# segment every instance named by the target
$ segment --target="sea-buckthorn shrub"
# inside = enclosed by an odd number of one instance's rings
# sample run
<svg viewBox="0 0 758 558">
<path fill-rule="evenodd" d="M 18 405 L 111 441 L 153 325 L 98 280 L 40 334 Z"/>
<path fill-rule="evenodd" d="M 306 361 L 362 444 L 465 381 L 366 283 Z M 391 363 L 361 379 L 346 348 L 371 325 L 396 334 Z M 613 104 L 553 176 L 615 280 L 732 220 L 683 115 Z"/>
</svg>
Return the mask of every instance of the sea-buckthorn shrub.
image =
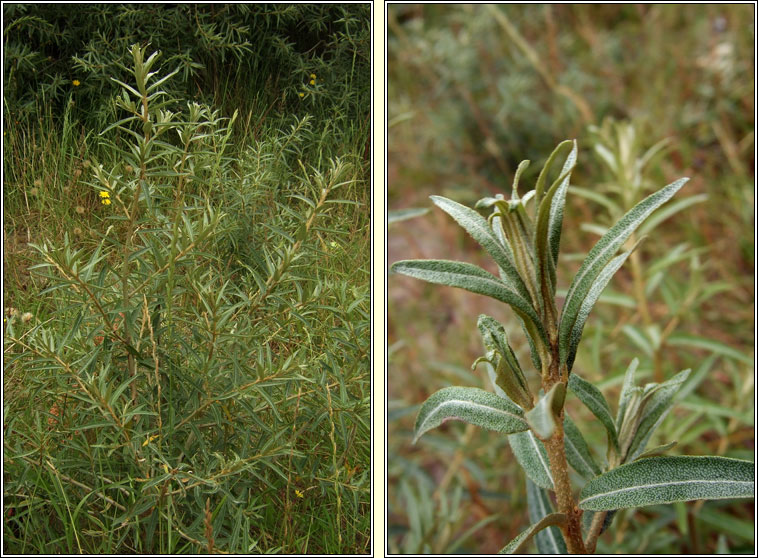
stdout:
<svg viewBox="0 0 758 558">
<path fill-rule="evenodd" d="M 673 197 L 689 180 L 682 177 L 648 196 L 617 217 L 585 257 L 559 306 L 557 294 L 557 273 L 567 192 L 578 154 L 576 141 L 564 141 L 553 151 L 538 176 L 533 190 L 519 190 L 520 178 L 530 161 L 523 161 L 516 171 L 509 200 L 500 195 L 482 198 L 473 209 L 442 196 L 431 196 L 434 204 L 455 220 L 494 260 L 497 275 L 470 263 L 445 260 L 402 260 L 391 265 L 394 272 L 437 284 L 461 288 L 509 306 L 528 343 L 529 351 L 519 359 L 513 348 L 513 332 L 488 314 L 480 314 L 477 325 L 485 352 L 472 366 L 484 365 L 493 391 L 453 386 L 436 391 L 421 406 L 415 422 L 414 440 L 452 419 L 498 432 L 508 440 L 513 456 L 525 473 L 529 526 L 502 548 L 501 553 L 523 553 L 534 540 L 540 554 L 594 554 L 600 535 L 608 528 L 619 510 L 694 500 L 748 498 L 754 496 L 754 463 L 729 457 L 668 455 L 676 440 L 648 449 L 652 435 L 677 401 L 677 395 L 692 371 L 684 370 L 663 381 L 642 384 L 635 378 L 639 359 L 629 361 L 614 414 L 601 389 L 572 370 L 588 316 L 607 285 L 643 239 L 633 235 L 654 212 Z M 565 409 L 566 400 L 573 398 L 582 404 L 605 430 L 607 445 L 593 450 L 582 432 L 588 425 L 571 419 Z M 562 160 L 559 173 L 552 170 Z M 489 212 L 485 219 L 477 210 Z"/>
<path fill-rule="evenodd" d="M 256 145 L 241 149 L 231 141 L 237 111 L 227 118 L 211 106 L 179 99 L 164 89 L 181 70 L 165 71 L 158 64 L 160 54 L 134 44 L 130 79 L 113 78 L 121 89 L 114 108 L 119 118 L 96 136 L 108 161 L 91 160 L 85 179 L 98 214 L 85 240 L 72 233 L 32 242 L 37 260 L 31 271 L 46 287 L 38 293 L 39 310 L 33 320 L 5 323 L 6 373 L 33 385 L 27 406 L 6 404 L 5 435 L 6 549 L 42 548 L 89 553 L 299 552 L 309 550 L 330 553 L 365 551 L 368 545 L 370 448 L 368 226 L 365 171 L 359 151 L 339 158 L 326 146 L 321 157 L 292 148 L 308 139 L 302 118 L 291 131 L 270 129 Z"/>
</svg>

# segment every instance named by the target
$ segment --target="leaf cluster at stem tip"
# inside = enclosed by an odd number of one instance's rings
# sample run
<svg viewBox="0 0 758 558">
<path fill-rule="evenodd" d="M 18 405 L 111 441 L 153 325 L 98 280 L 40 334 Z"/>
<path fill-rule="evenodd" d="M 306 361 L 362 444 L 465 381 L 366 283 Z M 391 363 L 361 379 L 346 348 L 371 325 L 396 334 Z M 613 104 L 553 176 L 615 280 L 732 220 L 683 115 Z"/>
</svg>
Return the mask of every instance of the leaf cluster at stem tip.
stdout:
<svg viewBox="0 0 758 558">
<path fill-rule="evenodd" d="M 689 179 L 681 177 L 636 204 L 611 227 L 590 250 L 570 284 L 560 315 L 555 300 L 557 267 L 566 194 L 577 159 L 577 142 L 568 140 L 556 146 L 539 175 L 534 189 L 519 196 L 519 180 L 529 161 L 521 162 L 516 172 L 509 201 L 499 195 L 480 200 L 473 209 L 441 196 L 431 196 L 433 203 L 448 214 L 480 244 L 497 265 L 498 276 L 468 263 L 444 260 L 411 260 L 395 262 L 392 271 L 434 283 L 461 288 L 510 305 L 525 333 L 542 387 L 536 401 L 523 367 L 510 344 L 505 327 L 489 315 L 479 315 L 478 326 L 486 352 L 473 366 L 485 363 L 495 394 L 473 387 L 448 387 L 434 393 L 420 408 L 415 428 L 415 441 L 426 432 L 450 420 L 459 420 L 505 434 L 516 458 L 526 474 L 532 525 L 502 549 L 501 553 L 521 552 L 533 537 L 542 553 L 594 552 L 596 538 L 611 522 L 617 509 L 698 499 L 743 498 L 754 495 L 754 465 L 746 461 L 721 457 L 663 456 L 676 442 L 645 451 L 649 439 L 673 406 L 675 397 L 691 371 L 684 370 L 666 382 L 634 386 L 634 375 L 639 361 L 634 359 L 626 372 L 615 419 L 601 390 L 572 371 L 585 322 L 605 287 L 640 242 L 617 254 L 648 217 L 677 193 Z M 580 429 L 562 409 L 568 392 L 575 396 L 591 411 L 606 430 L 608 439 L 607 464 L 598 465 Z M 568 464 L 586 481 L 578 503 L 574 501 L 567 470 Z M 582 533 L 579 509 L 599 514 Z M 547 491 L 555 491 L 558 508 L 555 512 Z M 560 172 L 552 173 L 553 166 L 565 156 Z M 492 210 L 487 219 L 475 209 Z"/>
</svg>

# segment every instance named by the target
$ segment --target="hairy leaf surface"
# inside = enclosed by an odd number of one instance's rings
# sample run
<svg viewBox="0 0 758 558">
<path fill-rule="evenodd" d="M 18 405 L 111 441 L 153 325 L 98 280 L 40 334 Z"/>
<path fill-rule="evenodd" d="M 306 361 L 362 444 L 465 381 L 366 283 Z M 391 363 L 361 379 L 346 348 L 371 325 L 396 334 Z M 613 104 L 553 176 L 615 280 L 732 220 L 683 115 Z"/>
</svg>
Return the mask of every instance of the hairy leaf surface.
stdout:
<svg viewBox="0 0 758 558">
<path fill-rule="evenodd" d="M 531 430 L 510 435 L 508 439 L 511 448 L 519 463 L 531 480 L 540 487 L 552 490 L 554 485 L 546 449 L 541 441 L 535 437 Z"/>
<path fill-rule="evenodd" d="M 528 425 L 523 417 L 523 412 L 509 400 L 477 388 L 467 387 L 447 387 L 436 392 L 423 403 L 416 420 L 414 442 L 427 431 L 436 427 L 449 420 L 459 420 L 491 430 L 510 434 L 528 429 Z"/>
<path fill-rule="evenodd" d="M 566 514 L 554 513 L 543 518 L 536 524 L 532 525 L 516 537 L 502 549 L 499 552 L 499 554 L 513 554 L 523 552 L 529 542 L 535 534 L 548 527 L 562 525 L 566 522 Z"/>
<path fill-rule="evenodd" d="M 595 245 L 590 251 L 573 280 L 569 288 L 562 313 L 559 330 L 560 360 L 562 364 L 567 362 L 570 347 L 571 333 L 573 329 L 583 302 L 593 284 L 602 270 L 613 257 L 615 253 L 647 217 L 656 209 L 671 198 L 689 179 L 683 178 L 672 183 L 641 201 L 621 218 Z"/>
<path fill-rule="evenodd" d="M 528 478 L 526 479 L 527 489 L 528 515 L 531 523 L 536 524 L 545 517 L 554 512 L 551 500 L 546 490 L 539 487 Z M 567 554 L 567 548 L 561 532 L 560 528 L 552 526 L 536 534 L 535 539 L 539 553 L 544 554 L 556 554 L 563 555 Z"/>
<path fill-rule="evenodd" d="M 568 387 L 590 410 L 600 421 L 605 427 L 614 446 L 618 447 L 618 437 L 613 418 L 608 403 L 603 395 L 597 387 L 575 374 L 572 374 L 569 379 Z"/>
<path fill-rule="evenodd" d="M 664 456 L 644 459 L 623 465 L 599 476 L 587 483 L 581 492 L 579 505 L 581 509 L 598 511 L 661 504 L 700 499 L 748 498 L 754 496 L 754 462 L 722 457 Z"/>
<path fill-rule="evenodd" d="M 501 280 L 483 269 L 468 263 L 443 260 L 405 260 L 394 263 L 391 269 L 396 272 L 433 283 L 462 288 L 471 292 L 484 295 L 509 304 L 519 315 L 524 321 L 531 334 L 539 335 L 543 343 L 547 345 L 547 338 L 536 313 L 530 303 L 510 288 Z"/>
</svg>

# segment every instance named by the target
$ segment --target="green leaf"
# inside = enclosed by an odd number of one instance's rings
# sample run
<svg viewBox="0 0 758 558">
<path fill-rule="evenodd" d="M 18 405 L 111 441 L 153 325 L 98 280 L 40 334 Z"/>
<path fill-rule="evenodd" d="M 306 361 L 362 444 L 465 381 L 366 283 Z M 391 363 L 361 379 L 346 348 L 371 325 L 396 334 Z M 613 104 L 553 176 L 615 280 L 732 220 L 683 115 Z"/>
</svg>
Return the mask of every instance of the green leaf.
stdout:
<svg viewBox="0 0 758 558">
<path fill-rule="evenodd" d="M 663 445 L 661 445 L 646 451 L 639 455 L 638 459 L 647 458 L 662 455 L 672 448 L 677 445 L 678 441 L 673 441 Z"/>
<path fill-rule="evenodd" d="M 388 226 L 398 222 L 414 218 L 429 213 L 429 208 L 409 208 L 405 209 L 388 211 L 387 222 Z"/>
<path fill-rule="evenodd" d="M 523 417 L 523 412 L 509 400 L 477 388 L 461 387 L 448 387 L 440 390 L 431 395 L 422 405 L 416 420 L 414 442 L 422 435 L 429 430 L 435 428 L 448 420 L 459 420 L 485 428 L 508 434 L 528 430 L 528 425 Z"/>
<path fill-rule="evenodd" d="M 550 526 L 559 526 L 565 524 L 566 520 L 565 514 L 558 513 L 554 513 L 545 517 L 537 523 L 531 526 L 521 533 L 499 551 L 499 554 L 513 554 L 522 552 L 531 539 L 540 531 Z"/>
<path fill-rule="evenodd" d="M 517 460 L 529 478 L 536 484 L 542 488 L 553 490 L 553 481 L 546 450 L 541 441 L 537 439 L 531 431 L 526 431 L 510 435 L 508 440 L 512 450 Z"/>
<path fill-rule="evenodd" d="M 616 420 L 616 425 L 619 429 L 631 394 L 631 390 L 635 387 L 634 379 L 637 368 L 639 364 L 639 359 L 634 358 L 630 363 L 625 373 L 621 392 L 619 396 L 619 403 Z"/>
<path fill-rule="evenodd" d="M 554 295 L 556 282 L 555 267 L 562 223 L 563 208 L 570 175 L 575 165 L 577 149 L 575 140 L 574 146 L 565 163 L 561 174 L 542 199 L 538 208 L 534 244 L 537 261 L 536 272 L 537 281 L 543 297 L 549 305 Z"/>
<path fill-rule="evenodd" d="M 474 210 L 444 197 L 438 196 L 430 196 L 433 202 L 452 217 L 462 227 L 484 248 L 497 264 L 505 276 L 508 285 L 525 299 L 529 301 L 529 294 L 524 283 L 514 265 L 513 258 L 510 248 L 507 244 L 500 241 L 495 235 L 487 220 Z"/>
<path fill-rule="evenodd" d="M 536 183 L 535 190 L 535 201 L 536 207 L 539 207 L 543 196 L 548 174 L 553 163 L 560 154 L 568 149 L 573 145 L 575 146 L 575 141 L 569 140 L 565 140 L 557 146 L 548 158 L 541 171 Z"/>
<path fill-rule="evenodd" d="M 568 387 L 589 409 L 600 421 L 605 427 L 608 433 L 609 438 L 615 447 L 618 448 L 618 439 L 614 421 L 608 404 L 605 398 L 598 388 L 597 389 L 594 385 L 574 373 L 569 377 Z"/>
<path fill-rule="evenodd" d="M 549 243 L 550 249 L 553 259 L 553 264 L 557 265 L 559 251 L 564 208 L 566 194 L 569 184 L 571 172 L 576 163 L 577 153 L 577 147 L 576 142 L 574 139 L 573 147 L 564 164 L 561 175 L 565 175 L 551 204 L 549 227 Z"/>
<path fill-rule="evenodd" d="M 518 361 L 508 342 L 505 328 L 493 318 L 486 315 L 480 315 L 477 324 L 481 334 L 484 344 L 488 351 L 486 358 L 477 359 L 473 366 L 482 360 L 489 362 L 496 371 L 495 382 L 507 395 L 515 403 L 525 409 L 531 409 L 533 405 L 533 399 L 526 379 Z"/>
<path fill-rule="evenodd" d="M 752 544 L 754 543 L 754 522 L 741 519 L 730 513 L 728 514 L 713 508 L 712 506 L 703 506 L 698 512 L 695 520 L 704 522 L 715 528 L 720 533 L 728 533 L 738 537 Z"/>
<path fill-rule="evenodd" d="M 565 449 L 567 460 L 576 472 L 586 479 L 591 479 L 600 474 L 601 470 L 592 457 L 589 447 L 581 432 L 567 414 L 564 414 Z"/>
<path fill-rule="evenodd" d="M 590 530 L 596 514 L 599 513 L 604 513 L 605 515 L 602 526 L 600 530 L 600 534 L 603 534 L 611 524 L 618 510 L 605 511 L 601 512 L 595 512 L 587 510 L 582 514 L 582 526 L 585 536 Z"/>
<path fill-rule="evenodd" d="M 548 439 L 552 436 L 556 426 L 556 419 L 562 410 L 566 392 L 566 384 L 559 382 L 552 387 L 548 393 L 541 398 L 533 408 L 524 415 L 532 430 L 542 439 Z"/>
<path fill-rule="evenodd" d="M 443 260 L 406 260 L 397 262 L 391 266 L 392 271 L 438 284 L 462 288 L 471 292 L 485 295 L 510 305 L 524 321 L 531 334 L 537 334 L 543 343 L 547 346 L 547 338 L 536 313 L 528 301 L 509 288 L 507 284 L 483 269 L 468 263 Z"/>
<path fill-rule="evenodd" d="M 617 215 L 621 214 L 623 210 L 621 206 L 613 201 L 611 198 L 593 190 L 575 186 L 569 186 L 569 193 L 595 202 L 607 208 L 609 215 Z"/>
<path fill-rule="evenodd" d="M 606 265 L 613 257 L 615 253 L 631 235 L 640 224 L 656 209 L 668 200 L 687 182 L 688 178 L 682 178 L 672 183 L 643 200 L 622 217 L 595 245 L 590 251 L 572 282 L 565 301 L 560 322 L 559 333 L 560 363 L 566 363 L 569 355 L 571 335 L 583 302 L 596 279 Z"/>
<path fill-rule="evenodd" d="M 628 450 L 626 461 L 632 461 L 643 452 L 648 441 L 673 405 L 675 396 L 681 386 L 690 374 L 690 370 L 688 369 L 679 373 L 669 380 L 655 387 L 652 393 L 644 395 L 645 400 L 636 431 Z"/>
<path fill-rule="evenodd" d="M 752 366 L 754 361 L 751 357 L 721 342 L 711 339 L 689 334 L 677 333 L 669 336 L 666 341 L 667 345 L 678 346 L 685 346 L 708 350 L 739 361 Z"/>
<path fill-rule="evenodd" d="M 571 332 L 570 337 L 569 352 L 567 362 L 568 370 L 571 371 L 575 359 L 576 353 L 582 334 L 585 323 L 595 303 L 615 273 L 623 264 L 629 256 L 639 244 L 642 239 L 639 240 L 631 250 L 613 258 L 601 271 L 587 293 L 587 294 L 581 305 Z"/>
<path fill-rule="evenodd" d="M 519 180 L 521 175 L 524 171 L 529 166 L 530 162 L 529 160 L 524 160 L 519 164 L 515 173 L 512 185 L 512 192 L 511 199 L 518 199 L 518 188 Z"/>
<path fill-rule="evenodd" d="M 721 457 L 666 456 L 649 458 L 623 465 L 599 476 L 587 483 L 581 491 L 579 505 L 581 509 L 598 511 L 660 504 L 701 499 L 754 498 L 754 462 Z"/>
<path fill-rule="evenodd" d="M 539 487 L 528 478 L 526 479 L 527 489 L 527 496 L 529 520 L 532 524 L 535 524 L 545 517 L 554 512 L 553 507 L 549 496 L 546 490 Z M 535 538 L 538 550 L 540 554 L 556 554 L 563 555 L 567 554 L 567 548 L 560 529 L 554 526 L 552 526 L 536 534 Z"/>
<path fill-rule="evenodd" d="M 675 201 L 664 209 L 654 213 L 639 229 L 639 234 L 643 235 L 646 234 L 662 222 L 679 212 L 697 203 L 706 201 L 708 197 L 707 194 L 699 194 Z"/>
</svg>

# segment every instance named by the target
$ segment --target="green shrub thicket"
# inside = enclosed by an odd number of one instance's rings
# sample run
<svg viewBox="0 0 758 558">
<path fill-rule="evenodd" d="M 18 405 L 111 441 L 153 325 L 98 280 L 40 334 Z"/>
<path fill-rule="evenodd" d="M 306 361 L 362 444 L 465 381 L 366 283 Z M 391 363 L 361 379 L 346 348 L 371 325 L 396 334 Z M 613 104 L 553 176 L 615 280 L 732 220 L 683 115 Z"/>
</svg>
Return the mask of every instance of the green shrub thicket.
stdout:
<svg viewBox="0 0 758 558">
<path fill-rule="evenodd" d="M 69 7 L 5 6 L 6 77 L 4 179 L 5 214 L 4 427 L 4 552 L 166 553 L 229 552 L 364 553 L 370 550 L 370 418 L 369 167 L 365 152 L 369 134 L 369 11 L 367 6 L 94 6 Z"/>
</svg>

